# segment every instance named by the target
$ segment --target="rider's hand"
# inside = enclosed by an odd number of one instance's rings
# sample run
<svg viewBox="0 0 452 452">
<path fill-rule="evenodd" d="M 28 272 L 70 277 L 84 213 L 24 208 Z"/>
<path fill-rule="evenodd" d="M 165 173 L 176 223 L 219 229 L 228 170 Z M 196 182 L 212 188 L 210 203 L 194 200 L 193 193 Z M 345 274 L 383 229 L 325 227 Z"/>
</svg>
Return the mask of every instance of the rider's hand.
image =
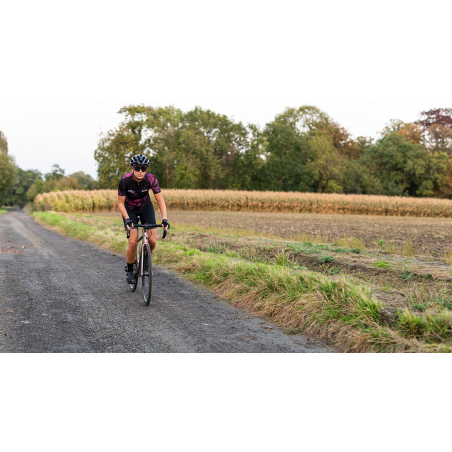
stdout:
<svg viewBox="0 0 452 452">
<path fill-rule="evenodd" d="M 167 230 L 170 228 L 170 225 L 167 219 L 163 219 L 162 221 L 162 225 L 166 231 Z"/>
<path fill-rule="evenodd" d="M 129 230 L 133 227 L 133 223 L 131 219 L 129 218 L 125 220 L 125 223 L 128 230 Z"/>
</svg>

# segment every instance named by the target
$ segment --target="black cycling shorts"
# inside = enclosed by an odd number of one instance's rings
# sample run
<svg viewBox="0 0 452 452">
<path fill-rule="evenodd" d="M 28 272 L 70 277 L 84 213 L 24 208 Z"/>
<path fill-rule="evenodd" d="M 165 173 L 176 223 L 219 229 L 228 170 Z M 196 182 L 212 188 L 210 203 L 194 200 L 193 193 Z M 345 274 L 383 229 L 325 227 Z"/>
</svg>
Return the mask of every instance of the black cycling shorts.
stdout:
<svg viewBox="0 0 452 452">
<path fill-rule="evenodd" d="M 139 224 L 156 224 L 155 213 L 154 208 L 152 203 L 149 204 L 139 209 L 132 210 L 126 207 L 125 207 L 128 214 L 134 225 Z M 125 223 L 125 219 L 123 217 L 123 221 L 126 232 L 127 228 Z M 155 227 L 150 229 L 156 229 Z"/>
</svg>

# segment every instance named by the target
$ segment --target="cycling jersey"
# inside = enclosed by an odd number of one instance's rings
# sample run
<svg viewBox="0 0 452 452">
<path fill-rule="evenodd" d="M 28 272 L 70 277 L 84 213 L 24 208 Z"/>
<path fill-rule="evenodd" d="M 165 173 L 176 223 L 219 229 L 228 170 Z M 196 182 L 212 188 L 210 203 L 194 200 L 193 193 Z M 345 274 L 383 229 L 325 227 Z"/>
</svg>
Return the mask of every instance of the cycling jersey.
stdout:
<svg viewBox="0 0 452 452">
<path fill-rule="evenodd" d="M 131 172 L 122 177 L 118 186 L 118 196 L 125 196 L 125 200 L 124 204 L 126 208 L 134 210 L 141 209 L 151 203 L 149 195 L 150 188 L 154 194 L 161 192 L 157 179 L 150 173 L 145 173 L 144 179 L 139 182 L 133 177 L 133 172 Z"/>
</svg>

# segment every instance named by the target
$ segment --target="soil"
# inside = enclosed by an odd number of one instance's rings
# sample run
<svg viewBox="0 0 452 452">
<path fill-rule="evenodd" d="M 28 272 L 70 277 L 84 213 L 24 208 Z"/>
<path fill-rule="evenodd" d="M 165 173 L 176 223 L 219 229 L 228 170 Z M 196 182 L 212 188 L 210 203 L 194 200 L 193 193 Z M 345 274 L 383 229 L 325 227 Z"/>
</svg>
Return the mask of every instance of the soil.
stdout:
<svg viewBox="0 0 452 452">
<path fill-rule="evenodd" d="M 178 224 L 197 225 L 222 229 L 236 228 L 278 235 L 284 238 L 292 238 L 304 233 L 308 235 L 328 238 L 332 242 L 345 236 L 353 236 L 362 240 L 366 246 L 372 249 L 378 249 L 378 242 L 383 238 L 385 245 L 393 244 L 398 248 L 402 248 L 407 241 L 411 240 L 415 253 L 420 253 L 435 257 L 445 256 L 452 248 L 452 219 L 432 218 L 349 215 L 281 213 L 227 212 L 204 211 L 170 211 L 169 216 L 170 223 Z"/>
</svg>

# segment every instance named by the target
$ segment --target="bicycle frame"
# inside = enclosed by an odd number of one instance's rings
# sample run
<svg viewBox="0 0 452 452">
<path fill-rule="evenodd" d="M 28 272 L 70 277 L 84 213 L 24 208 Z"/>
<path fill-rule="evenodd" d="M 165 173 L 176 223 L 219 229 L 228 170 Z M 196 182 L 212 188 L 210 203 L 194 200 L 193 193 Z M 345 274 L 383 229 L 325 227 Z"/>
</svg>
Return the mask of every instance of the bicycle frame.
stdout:
<svg viewBox="0 0 452 452">
<path fill-rule="evenodd" d="M 143 248 L 145 244 L 149 244 L 148 237 L 148 229 L 159 227 L 164 227 L 160 224 L 138 224 L 131 229 L 137 229 L 137 232 L 139 227 L 143 227 L 143 234 L 138 238 L 137 243 L 136 255 L 137 267 L 137 277 L 142 276 L 142 256 Z M 164 230 L 163 239 L 167 236 L 167 230 Z M 127 239 L 131 235 L 129 230 L 127 233 Z M 140 248 L 140 243 L 143 239 L 143 242 Z"/>
<path fill-rule="evenodd" d="M 142 276 L 143 272 L 142 271 L 142 259 L 141 259 L 143 251 L 144 245 L 149 243 L 148 238 L 148 230 L 144 227 L 142 236 L 138 238 L 137 243 L 136 257 L 137 261 L 137 268 L 138 272 L 137 277 L 138 277 Z M 140 248 L 140 241 L 141 241 L 143 240 L 142 246 Z"/>
</svg>

